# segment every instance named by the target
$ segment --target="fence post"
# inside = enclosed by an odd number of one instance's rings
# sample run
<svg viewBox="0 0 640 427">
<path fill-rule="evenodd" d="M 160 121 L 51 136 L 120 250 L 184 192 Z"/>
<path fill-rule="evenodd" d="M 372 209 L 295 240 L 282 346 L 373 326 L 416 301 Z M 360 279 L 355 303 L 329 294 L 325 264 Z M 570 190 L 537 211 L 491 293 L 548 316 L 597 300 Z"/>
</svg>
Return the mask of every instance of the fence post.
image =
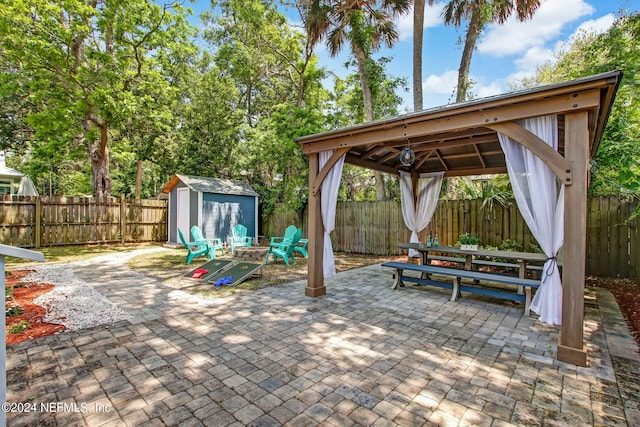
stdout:
<svg viewBox="0 0 640 427">
<path fill-rule="evenodd" d="M 125 244 L 126 224 L 126 207 L 125 202 L 126 204 L 125 195 L 121 193 L 120 200 L 120 223 L 121 233 L 120 231 L 121 239 L 121 244 Z"/>
<path fill-rule="evenodd" d="M 41 196 L 36 196 L 35 205 L 35 249 L 40 248 L 41 242 L 41 217 L 42 211 Z"/>
</svg>

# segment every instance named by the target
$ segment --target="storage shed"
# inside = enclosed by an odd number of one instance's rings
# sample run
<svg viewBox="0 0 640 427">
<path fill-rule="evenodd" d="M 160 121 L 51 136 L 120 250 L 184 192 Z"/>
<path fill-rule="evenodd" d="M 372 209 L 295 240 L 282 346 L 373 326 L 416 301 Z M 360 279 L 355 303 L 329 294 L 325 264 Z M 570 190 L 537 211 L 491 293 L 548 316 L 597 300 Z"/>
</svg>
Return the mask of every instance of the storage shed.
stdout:
<svg viewBox="0 0 640 427">
<path fill-rule="evenodd" d="M 180 241 L 176 230 L 180 229 L 187 240 L 192 240 L 189 231 L 194 224 L 200 227 L 207 238 L 219 238 L 226 242 L 231 233 L 231 228 L 238 223 L 247 227 L 247 234 L 255 239 L 258 235 L 258 194 L 248 185 L 241 181 L 175 174 L 161 192 L 169 194 L 168 211 L 168 244 L 176 244 Z"/>
</svg>

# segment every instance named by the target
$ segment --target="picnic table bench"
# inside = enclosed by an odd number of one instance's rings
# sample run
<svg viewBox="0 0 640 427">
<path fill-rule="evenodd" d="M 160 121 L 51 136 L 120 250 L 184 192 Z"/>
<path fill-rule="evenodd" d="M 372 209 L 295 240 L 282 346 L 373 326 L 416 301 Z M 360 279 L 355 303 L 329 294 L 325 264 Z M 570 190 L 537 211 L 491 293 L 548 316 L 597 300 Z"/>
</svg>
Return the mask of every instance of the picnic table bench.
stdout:
<svg viewBox="0 0 640 427">
<path fill-rule="evenodd" d="M 537 289 L 540 285 L 539 280 L 528 279 L 506 274 L 491 273 L 474 270 L 466 270 L 454 268 L 430 265 L 420 265 L 390 261 L 380 264 L 384 267 L 395 269 L 394 277 L 395 281 L 392 288 L 404 287 L 404 282 L 411 282 L 421 285 L 427 285 L 447 289 L 452 291 L 450 300 L 456 302 L 461 296 L 461 292 L 465 292 L 525 303 L 524 311 L 525 315 L 529 315 L 532 293 L 532 289 Z M 519 293 L 517 287 L 513 290 L 484 287 L 480 282 L 490 282 L 515 285 L 524 289 L 524 294 Z M 452 277 L 451 283 L 422 276 L 431 274 Z M 420 277 L 416 277 L 403 274 L 406 269 L 422 273 Z M 463 284 L 461 279 L 473 279 L 477 285 L 471 285 Z"/>
</svg>

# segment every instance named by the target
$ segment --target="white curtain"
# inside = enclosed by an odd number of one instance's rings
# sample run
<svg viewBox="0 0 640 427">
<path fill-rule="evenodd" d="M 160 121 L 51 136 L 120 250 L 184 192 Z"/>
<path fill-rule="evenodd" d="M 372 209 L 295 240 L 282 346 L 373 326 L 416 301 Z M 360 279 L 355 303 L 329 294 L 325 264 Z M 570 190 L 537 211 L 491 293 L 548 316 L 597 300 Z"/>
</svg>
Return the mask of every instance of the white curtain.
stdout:
<svg viewBox="0 0 640 427">
<path fill-rule="evenodd" d="M 559 250 L 563 243 L 564 221 L 564 187 L 545 163 L 528 149 L 502 134 L 497 133 L 506 159 L 508 172 L 518 207 L 533 235 L 548 258 L 543 269 L 541 285 L 532 301 L 531 310 L 539 314 L 541 321 L 553 325 L 560 325 L 562 321 L 562 286 L 556 258 Z M 558 146 L 557 116 L 553 115 L 522 120 L 519 124 L 543 140 L 556 151 Z"/>
<path fill-rule="evenodd" d="M 420 174 L 418 181 L 417 208 L 414 199 L 414 194 L 411 174 L 400 170 L 401 207 L 405 224 L 411 231 L 410 243 L 419 243 L 418 233 L 427 227 L 436 209 L 439 196 L 444 175 L 444 172 L 430 173 Z M 408 256 L 417 256 L 418 252 L 410 248 Z"/>
<path fill-rule="evenodd" d="M 345 156 L 343 155 L 336 163 L 323 181 L 321 189 L 321 210 L 324 229 L 323 269 L 323 278 L 329 278 L 335 276 L 336 272 L 335 263 L 330 235 L 335 227 L 335 223 L 336 209 L 338 193 Z M 334 150 L 319 152 L 319 168 L 321 170 L 333 154 Z"/>
</svg>

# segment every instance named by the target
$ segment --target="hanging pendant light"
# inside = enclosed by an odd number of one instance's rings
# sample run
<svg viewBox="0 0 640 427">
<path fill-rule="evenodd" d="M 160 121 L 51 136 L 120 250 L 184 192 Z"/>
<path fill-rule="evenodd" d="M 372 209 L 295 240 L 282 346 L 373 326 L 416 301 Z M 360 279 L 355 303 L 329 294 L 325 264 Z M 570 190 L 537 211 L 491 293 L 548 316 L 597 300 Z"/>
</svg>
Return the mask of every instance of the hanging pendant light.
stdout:
<svg viewBox="0 0 640 427">
<path fill-rule="evenodd" d="M 401 151 L 400 156 L 400 160 L 401 164 L 408 167 L 412 165 L 414 163 L 416 156 L 414 151 L 408 146 Z"/>
</svg>

